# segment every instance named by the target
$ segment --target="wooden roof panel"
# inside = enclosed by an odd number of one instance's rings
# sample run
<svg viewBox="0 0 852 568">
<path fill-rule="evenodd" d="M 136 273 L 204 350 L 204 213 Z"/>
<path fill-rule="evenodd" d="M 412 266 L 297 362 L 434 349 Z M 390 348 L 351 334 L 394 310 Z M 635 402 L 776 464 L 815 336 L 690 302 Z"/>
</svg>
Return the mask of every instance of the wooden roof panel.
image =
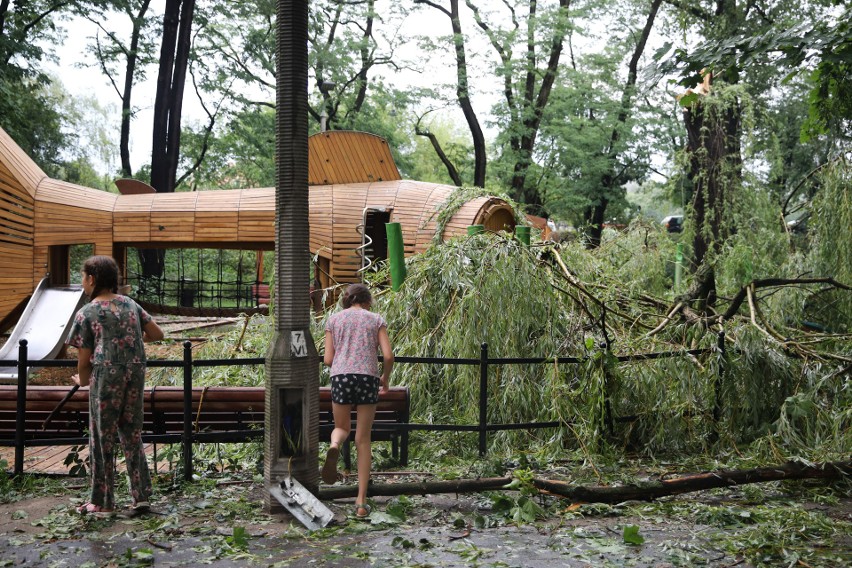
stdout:
<svg viewBox="0 0 852 568">
<path fill-rule="evenodd" d="M 343 131 L 328 131 L 314 135 L 309 138 L 309 185 L 330 185 L 365 182 L 397 180 L 401 179 L 386 141 L 380 137 L 363 132 Z"/>
</svg>

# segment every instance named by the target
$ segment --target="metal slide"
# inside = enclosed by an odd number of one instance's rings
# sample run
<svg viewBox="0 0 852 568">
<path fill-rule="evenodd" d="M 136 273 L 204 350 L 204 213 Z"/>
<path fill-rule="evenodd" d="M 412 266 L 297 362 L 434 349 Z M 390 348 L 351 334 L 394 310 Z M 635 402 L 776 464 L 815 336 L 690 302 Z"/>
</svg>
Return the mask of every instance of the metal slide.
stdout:
<svg viewBox="0 0 852 568">
<path fill-rule="evenodd" d="M 80 286 L 50 288 L 46 278 L 39 283 L 8 340 L 0 349 L 0 360 L 17 360 L 20 339 L 28 340 L 28 349 L 27 360 L 32 361 L 55 358 L 61 350 L 67 336 L 69 326 L 78 310 L 85 302 L 85 297 Z M 16 384 L 18 376 L 18 367 L 0 368 L 0 384 Z"/>
</svg>

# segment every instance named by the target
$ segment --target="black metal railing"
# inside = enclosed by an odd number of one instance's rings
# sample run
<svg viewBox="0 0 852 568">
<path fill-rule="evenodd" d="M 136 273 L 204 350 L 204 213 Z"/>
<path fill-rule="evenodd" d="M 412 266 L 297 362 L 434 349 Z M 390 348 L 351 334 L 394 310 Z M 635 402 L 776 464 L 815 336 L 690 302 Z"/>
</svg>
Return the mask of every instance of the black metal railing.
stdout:
<svg viewBox="0 0 852 568">
<path fill-rule="evenodd" d="M 490 358 L 487 344 L 482 343 L 479 358 L 395 357 L 395 364 L 425 364 L 479 366 L 479 415 L 477 424 L 421 424 L 413 423 L 384 425 L 398 430 L 474 432 L 478 434 L 478 449 L 480 457 L 487 454 L 487 436 L 489 432 L 523 429 L 552 428 L 566 425 L 560 421 L 488 424 L 488 393 L 489 371 L 492 366 L 536 364 L 583 364 L 589 359 L 576 357 Z M 228 432 L 199 433 L 193 431 L 192 404 L 193 372 L 195 368 L 258 365 L 266 364 L 265 358 L 213 359 L 192 359 L 191 343 L 187 341 L 184 345 L 182 360 L 148 360 L 148 368 L 182 368 L 184 395 L 183 432 L 179 439 L 183 447 L 184 473 L 187 480 L 192 477 L 193 442 L 244 441 L 263 436 L 263 430 L 241 433 L 236 437 Z M 26 396 L 28 370 L 29 366 L 48 367 L 75 367 L 76 360 L 27 360 L 27 340 L 21 340 L 17 360 L 0 361 L 0 367 L 18 367 L 16 426 L 14 440 L 0 438 L 0 446 L 15 445 L 14 475 L 23 474 L 24 446 L 65 445 L 86 443 L 87 437 L 59 440 L 52 438 L 27 438 L 25 430 Z M 721 393 L 725 362 L 725 338 L 723 331 L 719 333 L 716 347 L 712 348 L 615 356 L 620 363 L 627 363 L 667 358 L 703 355 L 715 352 L 720 355 L 720 364 L 714 384 L 713 420 L 718 423 L 721 413 Z M 143 433 L 143 441 L 174 441 L 176 435 L 160 435 Z M 611 428 L 614 418 L 610 415 L 608 421 Z"/>
</svg>

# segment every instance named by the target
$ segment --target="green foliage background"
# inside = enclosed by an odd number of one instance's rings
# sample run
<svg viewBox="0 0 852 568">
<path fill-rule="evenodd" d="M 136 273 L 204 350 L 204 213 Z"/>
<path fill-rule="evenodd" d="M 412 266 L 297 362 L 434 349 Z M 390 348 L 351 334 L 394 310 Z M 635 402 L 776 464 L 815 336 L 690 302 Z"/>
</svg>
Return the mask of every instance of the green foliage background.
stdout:
<svg viewBox="0 0 852 568">
<path fill-rule="evenodd" d="M 849 335 L 806 332 L 799 323 L 814 313 L 815 298 L 829 297 L 813 287 L 785 287 L 756 292 L 757 316 L 754 323 L 747 304 L 720 328 L 702 321 L 674 320 L 652 335 L 677 297 L 673 284 L 673 262 L 678 237 L 637 220 L 625 232 L 605 231 L 601 248 L 588 251 L 581 242 L 562 244 L 537 242 L 528 249 L 506 234 L 483 234 L 434 245 L 424 253 L 407 259 L 408 278 L 398 293 L 384 287 L 388 277 L 386 266 L 373 276 L 375 310 L 385 316 L 396 356 L 479 358 L 481 343 L 487 343 L 490 358 L 533 357 L 576 357 L 580 363 L 506 364 L 489 367 L 488 423 L 562 421 L 564 427 L 489 433 L 489 451 L 499 455 L 531 454 L 551 460 L 577 452 L 590 458 L 637 453 L 648 456 L 743 452 L 752 459 L 777 461 L 798 456 L 811 461 L 839 459 L 852 452 L 852 393 L 849 366 L 852 350 Z M 821 275 L 832 266 L 843 279 L 850 268 L 835 252 L 849 249 L 849 233 L 831 229 L 848 214 L 848 170 L 842 162 L 822 174 L 827 197 L 814 221 L 810 253 L 794 252 L 793 238 L 780 227 L 774 230 L 755 219 L 756 240 L 734 234 L 716 261 L 721 306 L 753 279 L 771 276 Z M 392 383 L 411 387 L 414 423 L 476 424 L 478 418 L 479 366 L 400 363 L 395 369 Z M 198 357 L 264 356 L 273 325 L 257 315 L 221 341 L 206 343 Z M 424 457 L 436 452 L 473 457 L 477 444 L 471 434 L 413 433 L 412 452 Z M 236 368 L 199 371 L 198 384 L 263 384 L 263 369 Z M 707 353 L 628 363 L 616 361 L 615 356 L 659 352 L 680 352 L 703 348 Z M 850 291 L 836 290 L 831 294 L 832 327 L 849 326 L 849 313 L 836 308 L 849 301 Z M 793 344 L 783 344 L 763 330 L 766 325 L 812 349 L 813 356 L 802 357 Z M 329 310 L 315 321 L 315 343 L 322 349 L 324 319 L 335 310 Z M 725 329 L 725 357 L 718 351 L 719 329 Z M 607 400 L 614 420 L 608 427 Z"/>
</svg>

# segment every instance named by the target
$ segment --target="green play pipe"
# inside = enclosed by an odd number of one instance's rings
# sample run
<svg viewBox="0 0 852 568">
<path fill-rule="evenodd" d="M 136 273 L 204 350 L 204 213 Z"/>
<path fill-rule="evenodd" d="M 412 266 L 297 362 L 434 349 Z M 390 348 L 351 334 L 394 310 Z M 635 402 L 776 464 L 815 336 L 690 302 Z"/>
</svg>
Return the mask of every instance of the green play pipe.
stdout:
<svg viewBox="0 0 852 568">
<path fill-rule="evenodd" d="M 388 248 L 388 256 L 390 264 L 390 269 L 392 288 L 395 292 L 401 287 L 407 275 L 407 271 L 404 256 L 404 250 L 402 232 L 400 223 L 397 222 L 393 223 L 386 223 L 386 229 Z"/>
<path fill-rule="evenodd" d="M 485 229 L 484 225 L 478 224 L 476 225 L 469 225 L 467 228 L 467 234 L 470 236 L 475 235 L 481 233 L 483 233 Z"/>
<path fill-rule="evenodd" d="M 527 246 L 530 246 L 531 227 L 527 226 L 517 225 L 515 228 L 515 235 L 519 242 Z"/>
</svg>

